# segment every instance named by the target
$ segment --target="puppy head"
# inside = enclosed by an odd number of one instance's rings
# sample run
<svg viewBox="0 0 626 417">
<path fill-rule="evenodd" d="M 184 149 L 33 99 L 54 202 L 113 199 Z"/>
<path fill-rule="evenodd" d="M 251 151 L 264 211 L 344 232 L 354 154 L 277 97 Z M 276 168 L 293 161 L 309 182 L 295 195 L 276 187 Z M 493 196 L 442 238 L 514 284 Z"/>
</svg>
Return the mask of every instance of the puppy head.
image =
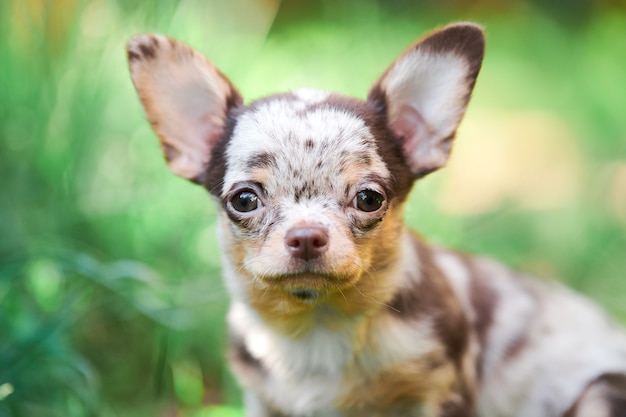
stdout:
<svg viewBox="0 0 626 417">
<path fill-rule="evenodd" d="M 376 279 L 397 261 L 402 218 L 401 205 L 415 180 L 443 166 L 448 158 L 453 137 L 467 105 L 483 57 L 484 39 L 481 28 L 470 24 L 454 24 L 432 33 L 408 48 L 382 75 L 372 88 L 366 102 L 316 90 L 301 90 L 267 97 L 243 106 L 241 96 L 227 78 L 200 54 L 183 44 L 159 35 L 141 35 L 129 41 L 128 54 L 132 77 L 149 120 L 160 139 L 168 165 L 174 173 L 206 187 L 223 208 L 223 245 L 243 289 L 277 292 L 307 303 L 353 289 L 375 293 L 386 279 Z"/>
</svg>

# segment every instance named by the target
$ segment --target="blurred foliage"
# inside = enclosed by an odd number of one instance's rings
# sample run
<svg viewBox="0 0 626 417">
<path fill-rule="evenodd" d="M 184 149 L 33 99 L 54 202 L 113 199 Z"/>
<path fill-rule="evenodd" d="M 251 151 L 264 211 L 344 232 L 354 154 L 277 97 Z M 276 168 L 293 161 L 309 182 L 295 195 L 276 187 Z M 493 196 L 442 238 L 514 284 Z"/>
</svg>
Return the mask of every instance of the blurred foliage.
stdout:
<svg viewBox="0 0 626 417">
<path fill-rule="evenodd" d="M 416 187 L 407 210 L 407 220 L 434 242 L 498 257 L 515 266 L 552 279 L 558 278 L 599 301 L 622 322 L 626 322 L 626 135 L 624 112 L 626 105 L 626 6 L 615 0 L 416 1 L 246 0 L 223 1 L 16 0 L 0 2 L 0 253 L 0 416 L 169 416 L 214 417 L 239 415 L 237 390 L 224 364 L 226 292 L 220 280 L 214 209 L 205 192 L 169 174 L 129 81 L 124 51 L 125 40 L 139 32 L 158 31 L 192 44 L 217 64 L 249 99 L 273 92 L 307 85 L 364 97 L 370 84 L 402 49 L 426 30 L 449 21 L 474 20 L 487 26 L 488 55 L 458 141 L 467 145 L 447 171 L 435 174 Z M 489 167 L 482 158 L 503 130 L 517 133 L 500 155 L 519 155 L 515 162 L 502 156 L 500 176 L 519 186 L 499 189 L 497 197 L 486 198 L 495 188 L 478 175 Z M 555 168 L 565 192 L 547 186 Z M 526 154 L 519 150 L 526 136 L 534 147 L 548 146 Z M 464 152 L 471 169 L 462 169 Z M 540 164 L 542 152 L 552 158 Z"/>
</svg>

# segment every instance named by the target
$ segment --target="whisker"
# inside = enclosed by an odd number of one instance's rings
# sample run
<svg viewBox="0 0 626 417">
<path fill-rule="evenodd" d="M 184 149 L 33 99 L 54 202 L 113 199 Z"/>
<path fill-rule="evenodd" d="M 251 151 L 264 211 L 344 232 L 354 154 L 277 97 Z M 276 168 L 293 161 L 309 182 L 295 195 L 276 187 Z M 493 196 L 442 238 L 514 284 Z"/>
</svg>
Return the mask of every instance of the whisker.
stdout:
<svg viewBox="0 0 626 417">
<path fill-rule="evenodd" d="M 364 294 L 358 287 L 359 286 L 355 286 L 356 291 L 360 293 L 364 298 L 369 300 L 373 302 L 378 305 L 386 307 L 398 313 L 402 312 L 390 305 L 375 299 L 375 298 Z M 370 274 L 365 273 L 364 275 L 368 275 Z"/>
<path fill-rule="evenodd" d="M 339 293 L 341 294 L 347 306 L 348 305 L 349 305 L 348 299 L 346 297 L 344 293 L 341 288 L 338 288 Z"/>
</svg>

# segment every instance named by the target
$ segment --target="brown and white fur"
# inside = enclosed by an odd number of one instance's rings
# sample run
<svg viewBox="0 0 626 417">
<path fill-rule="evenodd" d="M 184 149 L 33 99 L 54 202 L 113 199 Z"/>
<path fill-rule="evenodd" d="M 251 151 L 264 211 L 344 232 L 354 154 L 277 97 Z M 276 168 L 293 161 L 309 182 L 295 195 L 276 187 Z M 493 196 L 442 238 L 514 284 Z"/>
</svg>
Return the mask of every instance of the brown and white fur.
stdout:
<svg viewBox="0 0 626 417">
<path fill-rule="evenodd" d="M 271 96 L 244 105 L 238 91 L 215 66 L 190 47 L 161 35 L 139 35 L 128 43 L 128 56 L 133 80 L 150 123 L 160 139 L 169 167 L 174 173 L 206 187 L 220 208 L 219 231 L 225 281 L 232 298 L 228 320 L 231 337 L 229 361 L 244 390 L 247 417 L 359 416 L 608 417 L 626 416 L 626 338 L 594 304 L 558 285 L 539 282 L 488 259 L 478 258 L 431 246 L 403 225 L 403 205 L 414 181 L 446 164 L 455 133 L 467 106 L 482 60 L 485 42 L 481 27 L 461 22 L 436 30 L 409 47 L 378 79 L 364 101 L 310 88 Z"/>
</svg>

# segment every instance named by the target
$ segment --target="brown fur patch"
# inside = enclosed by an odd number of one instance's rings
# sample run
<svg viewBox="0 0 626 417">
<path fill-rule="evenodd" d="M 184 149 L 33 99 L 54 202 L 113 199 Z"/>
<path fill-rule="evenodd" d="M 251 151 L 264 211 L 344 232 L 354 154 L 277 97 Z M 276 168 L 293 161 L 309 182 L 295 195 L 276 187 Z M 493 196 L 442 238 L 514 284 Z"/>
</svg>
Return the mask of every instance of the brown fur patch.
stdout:
<svg viewBox="0 0 626 417">
<path fill-rule="evenodd" d="M 144 59 L 151 59 L 155 58 L 156 54 L 156 50 L 154 46 L 155 45 L 152 45 L 142 44 L 138 46 L 141 51 Z"/>
<path fill-rule="evenodd" d="M 276 165 L 276 156 L 271 153 L 267 152 L 260 152 L 253 156 L 247 161 L 247 165 L 248 169 L 263 169 L 271 167 Z"/>
<path fill-rule="evenodd" d="M 591 382 L 577 400 L 565 413 L 562 417 L 591 417 L 584 415 L 579 415 L 579 411 L 583 406 L 586 396 L 591 390 L 597 389 L 601 390 L 603 398 L 610 413 L 608 417 L 626 417 L 626 374 L 616 373 L 608 373 L 602 375 Z"/>
<path fill-rule="evenodd" d="M 262 363 L 257 359 L 251 355 L 245 344 L 244 340 L 240 337 L 235 335 L 230 335 L 229 359 L 230 363 L 237 366 L 239 370 L 244 370 L 249 373 L 254 373 L 260 376 L 264 371 Z"/>
<path fill-rule="evenodd" d="M 399 185 L 399 194 L 402 202 L 406 198 L 412 187 L 415 180 L 423 177 L 428 173 L 421 173 L 413 174 L 408 165 L 402 146 L 402 141 L 388 128 L 388 118 L 387 111 L 388 105 L 386 95 L 382 89 L 379 81 L 371 89 L 368 95 L 368 104 L 377 116 L 371 119 L 369 126 L 377 141 L 379 148 L 379 153 L 383 158 L 394 177 Z"/>
<path fill-rule="evenodd" d="M 416 236 L 413 241 L 415 250 L 418 254 L 421 269 L 414 271 L 415 275 L 408 280 L 414 284 L 409 288 L 401 288 L 390 303 L 394 314 L 403 319 L 420 319 L 426 317 L 433 317 L 435 325 L 435 330 L 446 348 L 449 358 L 460 366 L 468 341 L 468 324 L 461 307 L 449 283 L 441 271 L 434 262 L 431 249 Z"/>
<path fill-rule="evenodd" d="M 472 260 L 467 258 L 466 264 L 472 275 L 470 291 L 470 298 L 476 314 L 476 319 L 474 326 L 482 345 L 485 344 L 488 332 L 492 325 L 494 320 L 494 314 L 499 301 L 495 290 L 484 281 L 484 277 L 480 276 L 480 272 L 476 270 Z"/>
<path fill-rule="evenodd" d="M 470 256 L 459 254 L 459 258 L 463 261 L 470 274 L 470 301 L 475 312 L 475 316 L 472 327 L 480 345 L 480 353 L 476 359 L 476 369 L 478 378 L 481 378 L 483 374 L 483 347 L 486 345 L 488 332 L 492 326 L 494 320 L 494 316 L 499 300 L 496 291 L 487 283 Z"/>
<path fill-rule="evenodd" d="M 420 411 L 428 411 L 428 415 L 438 415 L 453 403 L 461 404 L 463 400 L 457 393 L 457 379 L 454 365 L 442 359 L 441 353 L 434 353 L 412 361 L 400 364 L 385 370 L 371 379 L 364 379 L 358 376 L 348 376 L 348 381 L 360 381 L 357 385 L 345 395 L 340 398 L 337 405 L 341 409 L 350 409 L 349 415 L 357 416 L 361 412 L 371 415 L 414 415 L 417 411 L 416 406 L 421 406 Z M 433 368 L 431 363 L 443 363 L 443 365 Z"/>
<path fill-rule="evenodd" d="M 415 286 L 410 289 L 404 289 L 395 296 L 405 298 L 404 302 L 407 310 L 403 318 L 412 318 L 410 313 L 414 314 L 413 318 L 430 317 L 434 322 L 434 329 L 445 350 L 448 359 L 454 364 L 458 380 L 457 392 L 465 410 L 473 405 L 475 393 L 474 388 L 475 382 L 473 373 L 469 374 L 465 372 L 467 360 L 466 355 L 470 354 L 468 347 L 470 342 L 470 324 L 449 282 L 435 263 L 432 250 L 418 235 L 414 235 L 413 244 L 419 258 L 421 275 Z M 452 402 L 447 405 L 449 410 L 453 409 Z"/>
<path fill-rule="evenodd" d="M 127 57 L 129 62 L 133 62 L 133 61 L 141 59 L 141 55 L 140 55 L 137 53 L 129 50 L 128 52 L 127 50 Z"/>
<path fill-rule="evenodd" d="M 237 122 L 237 118 L 242 110 L 243 99 L 237 90 L 231 84 L 231 91 L 226 100 L 227 110 L 224 130 L 219 141 L 215 145 L 212 150 L 209 166 L 206 170 L 195 182 L 201 184 L 213 195 L 219 197 L 222 191 L 223 183 L 226 170 L 226 150 L 234 132 Z"/>
</svg>

